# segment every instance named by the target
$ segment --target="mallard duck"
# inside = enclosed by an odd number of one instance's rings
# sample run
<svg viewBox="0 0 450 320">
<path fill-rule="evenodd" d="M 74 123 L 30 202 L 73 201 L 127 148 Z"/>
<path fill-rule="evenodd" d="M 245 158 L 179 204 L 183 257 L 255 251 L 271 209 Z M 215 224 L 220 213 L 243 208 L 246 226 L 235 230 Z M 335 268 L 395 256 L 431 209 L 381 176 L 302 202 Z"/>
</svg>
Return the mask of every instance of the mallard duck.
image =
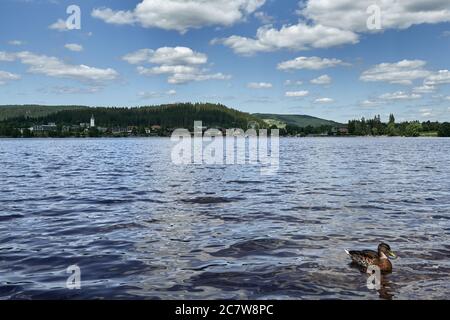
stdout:
<svg viewBox="0 0 450 320">
<path fill-rule="evenodd" d="M 381 243 L 378 247 L 378 252 L 372 250 L 354 251 L 344 250 L 351 258 L 353 262 L 359 266 L 366 268 L 373 265 L 380 268 L 381 272 L 388 273 L 392 272 L 392 264 L 388 258 L 396 258 L 396 255 L 391 250 L 390 246 L 385 243 Z"/>
</svg>

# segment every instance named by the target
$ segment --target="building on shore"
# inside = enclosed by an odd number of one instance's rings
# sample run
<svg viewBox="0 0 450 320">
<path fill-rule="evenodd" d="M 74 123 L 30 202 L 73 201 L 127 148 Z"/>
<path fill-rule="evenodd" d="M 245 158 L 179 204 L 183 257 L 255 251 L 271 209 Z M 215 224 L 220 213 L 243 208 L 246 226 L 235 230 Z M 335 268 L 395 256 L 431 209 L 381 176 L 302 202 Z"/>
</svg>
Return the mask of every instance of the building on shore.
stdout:
<svg viewBox="0 0 450 320">
<path fill-rule="evenodd" d="M 90 128 L 94 128 L 95 126 L 95 119 L 93 113 L 90 120 Z"/>
<path fill-rule="evenodd" d="M 46 125 L 36 125 L 32 127 L 29 128 L 30 131 L 36 133 L 41 133 L 55 131 L 57 130 L 57 127 L 55 123 L 49 123 Z"/>
</svg>

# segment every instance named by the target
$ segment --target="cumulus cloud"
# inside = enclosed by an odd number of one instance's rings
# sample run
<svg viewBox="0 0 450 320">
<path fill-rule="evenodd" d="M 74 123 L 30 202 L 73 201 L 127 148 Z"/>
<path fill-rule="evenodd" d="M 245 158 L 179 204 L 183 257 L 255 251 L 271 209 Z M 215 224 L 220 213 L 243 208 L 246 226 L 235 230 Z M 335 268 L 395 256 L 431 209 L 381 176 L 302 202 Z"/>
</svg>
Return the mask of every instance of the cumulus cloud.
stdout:
<svg viewBox="0 0 450 320">
<path fill-rule="evenodd" d="M 107 23 L 120 25 L 125 24 L 132 24 L 136 22 L 137 21 L 133 12 L 127 11 L 113 11 L 112 9 L 108 8 L 96 8 L 91 12 L 92 17 L 100 19 Z"/>
<path fill-rule="evenodd" d="M 332 80 L 332 78 L 330 76 L 326 75 L 322 75 L 317 78 L 313 79 L 310 81 L 312 84 L 321 85 L 326 85 L 331 84 Z"/>
<path fill-rule="evenodd" d="M 65 48 L 71 51 L 78 52 L 84 51 L 83 50 L 83 46 L 78 44 L 72 43 L 68 44 L 67 45 L 66 43 Z"/>
<path fill-rule="evenodd" d="M 380 96 L 380 99 L 385 100 L 412 100 L 419 99 L 422 97 L 421 95 L 412 93 L 412 94 L 401 91 L 396 91 L 398 92 L 391 93 L 387 93 Z"/>
<path fill-rule="evenodd" d="M 301 85 L 303 84 L 303 81 L 297 80 L 296 81 L 292 80 L 286 80 L 284 83 L 285 86 Z"/>
<path fill-rule="evenodd" d="M 0 69 L 0 85 L 3 85 L 10 81 L 17 80 L 19 80 L 21 77 L 19 75 L 4 71 L 1 71 Z"/>
<path fill-rule="evenodd" d="M 247 87 L 253 89 L 269 89 L 273 87 L 274 86 L 270 83 L 262 82 L 252 82 L 247 84 Z"/>
<path fill-rule="evenodd" d="M 334 102 L 334 100 L 330 98 L 319 98 L 314 101 L 317 103 L 325 104 Z"/>
<path fill-rule="evenodd" d="M 16 58 L 15 54 L 10 53 L 2 51 L 0 51 L 0 61 L 9 62 L 11 62 L 15 60 Z"/>
<path fill-rule="evenodd" d="M 303 90 L 301 91 L 289 91 L 285 93 L 286 98 L 287 97 L 291 97 L 295 98 L 304 97 L 309 95 L 309 91 Z"/>
<path fill-rule="evenodd" d="M 299 10 L 299 14 L 304 17 L 324 26 L 333 27 L 355 32 L 369 32 L 367 25 L 368 14 L 366 13 L 368 7 L 374 4 L 378 4 L 382 11 L 381 19 L 382 29 L 405 29 L 415 25 L 427 23 L 432 24 L 450 21 L 450 2 L 446 0 L 413 0 L 403 1 L 381 0 L 374 1 L 372 0 L 309 0 L 304 7 Z"/>
<path fill-rule="evenodd" d="M 433 85 L 425 85 L 425 84 L 422 86 L 420 86 L 413 88 L 413 92 L 416 93 L 424 94 L 427 93 L 432 93 L 436 91 L 436 87 Z"/>
<path fill-rule="evenodd" d="M 294 25 L 286 25 L 279 29 L 274 28 L 271 26 L 264 26 L 259 28 L 255 38 L 250 38 L 234 35 L 227 38 L 211 40 L 211 44 L 222 44 L 231 48 L 235 53 L 246 56 L 250 56 L 258 52 L 270 52 L 283 49 L 294 50 L 298 51 L 305 50 L 331 47 L 350 43 L 354 44 L 358 42 L 358 37 L 355 33 L 335 28 L 318 25 L 313 26 L 301 23 Z"/>
<path fill-rule="evenodd" d="M 52 77 L 61 78 L 68 78 L 83 81 L 90 81 L 99 82 L 103 81 L 114 80 L 118 78 L 118 74 L 115 70 L 110 68 L 104 69 L 92 67 L 84 65 L 75 65 L 69 64 L 55 57 L 35 54 L 27 51 L 21 51 L 23 52 L 11 53 L 0 52 L 0 58 L 2 57 L 8 59 L 7 61 L 19 60 L 23 64 L 29 66 L 28 73 L 40 74 Z"/>
<path fill-rule="evenodd" d="M 47 90 L 46 88 L 40 91 L 47 92 L 49 92 L 60 95 L 61 94 L 92 94 L 100 92 L 103 88 L 99 86 L 80 87 L 66 86 L 55 86 L 50 89 L 52 90 Z"/>
<path fill-rule="evenodd" d="M 423 108 L 419 110 L 420 113 L 422 117 L 427 117 L 433 115 L 433 110 L 430 108 Z"/>
<path fill-rule="evenodd" d="M 372 107 L 380 105 L 381 103 L 380 101 L 370 100 L 372 99 L 367 99 L 363 101 L 359 104 L 362 106 L 365 107 Z"/>
<path fill-rule="evenodd" d="M 152 91 L 148 92 L 146 91 L 142 91 L 138 93 L 138 97 L 143 100 L 147 100 L 161 98 L 165 97 L 170 96 L 176 95 L 177 91 L 172 89 L 165 92 L 156 92 Z"/>
<path fill-rule="evenodd" d="M 191 29 L 200 28 L 206 26 L 230 26 L 245 19 L 248 15 L 253 13 L 265 3 L 265 0 L 211 0 L 207 1 L 203 0 L 142 0 L 132 11 L 115 11 L 109 8 L 97 8 L 92 11 L 92 16 L 112 24 L 137 24 L 147 28 L 159 28 L 167 30 L 175 30 L 183 33 Z"/>
<path fill-rule="evenodd" d="M 279 63 L 277 68 L 284 71 L 306 69 L 313 70 L 317 70 L 334 67 L 339 66 L 344 66 L 348 65 L 348 64 L 338 59 L 333 58 L 333 59 L 314 57 L 298 57 L 292 60 L 290 60 Z"/>
<path fill-rule="evenodd" d="M 381 26 L 382 30 L 391 29 L 405 29 L 415 25 L 427 23 L 432 24 L 450 21 L 450 2 L 446 0 L 415 0 L 405 1 L 379 0 L 375 2 L 371 0 L 309 0 L 300 2 L 300 7 L 297 11 L 299 18 L 298 22 L 291 25 L 285 25 L 278 29 L 270 25 L 261 27 L 254 38 L 250 38 L 234 35 L 224 39 L 217 39 L 212 43 L 221 43 L 233 49 L 235 53 L 243 55 L 251 55 L 258 52 L 265 52 L 286 49 L 299 51 L 315 48 L 327 48 L 340 45 L 357 43 L 361 33 L 377 32 L 381 30 L 371 30 L 367 26 L 368 13 L 367 8 L 374 4 L 379 5 L 382 11 L 381 20 Z"/>
<path fill-rule="evenodd" d="M 168 75 L 168 82 L 172 84 L 180 84 L 195 81 L 218 80 L 226 80 L 232 77 L 221 73 L 210 74 L 208 69 L 203 67 L 208 61 L 207 55 L 202 53 L 196 52 L 189 48 L 185 47 L 163 47 L 156 50 L 148 49 L 142 49 L 125 55 L 122 59 L 131 64 L 138 65 L 137 70 L 140 75 L 160 75 L 164 74 Z M 155 66 L 145 67 L 141 64 L 152 64 Z"/>
<path fill-rule="evenodd" d="M 16 46 L 20 46 L 24 44 L 24 42 L 20 40 L 12 40 L 8 42 L 9 45 Z"/>
<path fill-rule="evenodd" d="M 58 19 L 57 21 L 49 26 L 49 29 L 54 30 L 61 32 L 68 31 L 69 29 L 67 27 L 66 21 L 62 20 L 63 19 Z"/>
<path fill-rule="evenodd" d="M 439 70 L 439 71 L 428 76 L 424 81 L 424 85 L 429 86 L 448 84 L 450 83 L 450 71 L 448 70 Z"/>
<path fill-rule="evenodd" d="M 189 48 L 185 47 L 163 47 L 156 50 L 146 49 L 141 49 L 135 52 L 125 55 L 122 59 L 131 64 L 136 64 L 149 63 L 173 66 L 180 65 L 199 65 L 207 63 L 208 59 L 206 55 L 202 53 L 196 52 Z"/>
<path fill-rule="evenodd" d="M 404 60 L 394 63 L 383 63 L 376 65 L 368 70 L 362 73 L 360 80 L 367 82 L 375 82 L 380 81 L 387 82 L 393 84 L 411 85 L 413 81 L 418 79 L 422 79 L 430 75 L 430 72 L 424 69 L 426 62 L 421 60 Z"/>
</svg>

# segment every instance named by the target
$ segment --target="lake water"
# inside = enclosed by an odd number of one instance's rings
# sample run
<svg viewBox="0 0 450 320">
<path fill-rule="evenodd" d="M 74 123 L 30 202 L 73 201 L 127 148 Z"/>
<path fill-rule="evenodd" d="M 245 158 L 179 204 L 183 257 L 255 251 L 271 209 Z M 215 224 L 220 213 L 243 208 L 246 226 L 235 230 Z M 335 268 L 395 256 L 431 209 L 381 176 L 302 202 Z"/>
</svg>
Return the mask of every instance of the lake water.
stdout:
<svg viewBox="0 0 450 320">
<path fill-rule="evenodd" d="M 450 139 L 364 138 L 280 139 L 280 167 L 277 175 L 261 176 L 258 166 L 175 166 L 170 161 L 171 143 L 169 139 L 62 139 L 0 140 L 0 299 L 54 298 L 209 299 L 381 299 L 425 299 L 450 298 Z M 393 261 L 394 273 L 383 277 L 381 291 L 369 290 L 366 286 L 367 275 L 351 267 L 343 249 L 375 249 L 380 241 L 388 242 L 400 258 Z M 81 267 L 81 290 L 66 289 L 67 269 L 71 264 Z"/>
</svg>

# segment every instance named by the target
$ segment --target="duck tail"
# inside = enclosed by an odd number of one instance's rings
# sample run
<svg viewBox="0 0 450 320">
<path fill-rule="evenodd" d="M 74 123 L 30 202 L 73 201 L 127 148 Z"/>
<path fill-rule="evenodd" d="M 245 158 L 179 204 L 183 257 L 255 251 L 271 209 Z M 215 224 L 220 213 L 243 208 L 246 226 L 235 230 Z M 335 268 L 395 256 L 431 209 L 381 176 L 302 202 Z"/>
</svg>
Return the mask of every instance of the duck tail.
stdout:
<svg viewBox="0 0 450 320">
<path fill-rule="evenodd" d="M 349 250 L 345 249 L 344 249 L 347 255 L 351 255 L 350 254 Z"/>
</svg>

